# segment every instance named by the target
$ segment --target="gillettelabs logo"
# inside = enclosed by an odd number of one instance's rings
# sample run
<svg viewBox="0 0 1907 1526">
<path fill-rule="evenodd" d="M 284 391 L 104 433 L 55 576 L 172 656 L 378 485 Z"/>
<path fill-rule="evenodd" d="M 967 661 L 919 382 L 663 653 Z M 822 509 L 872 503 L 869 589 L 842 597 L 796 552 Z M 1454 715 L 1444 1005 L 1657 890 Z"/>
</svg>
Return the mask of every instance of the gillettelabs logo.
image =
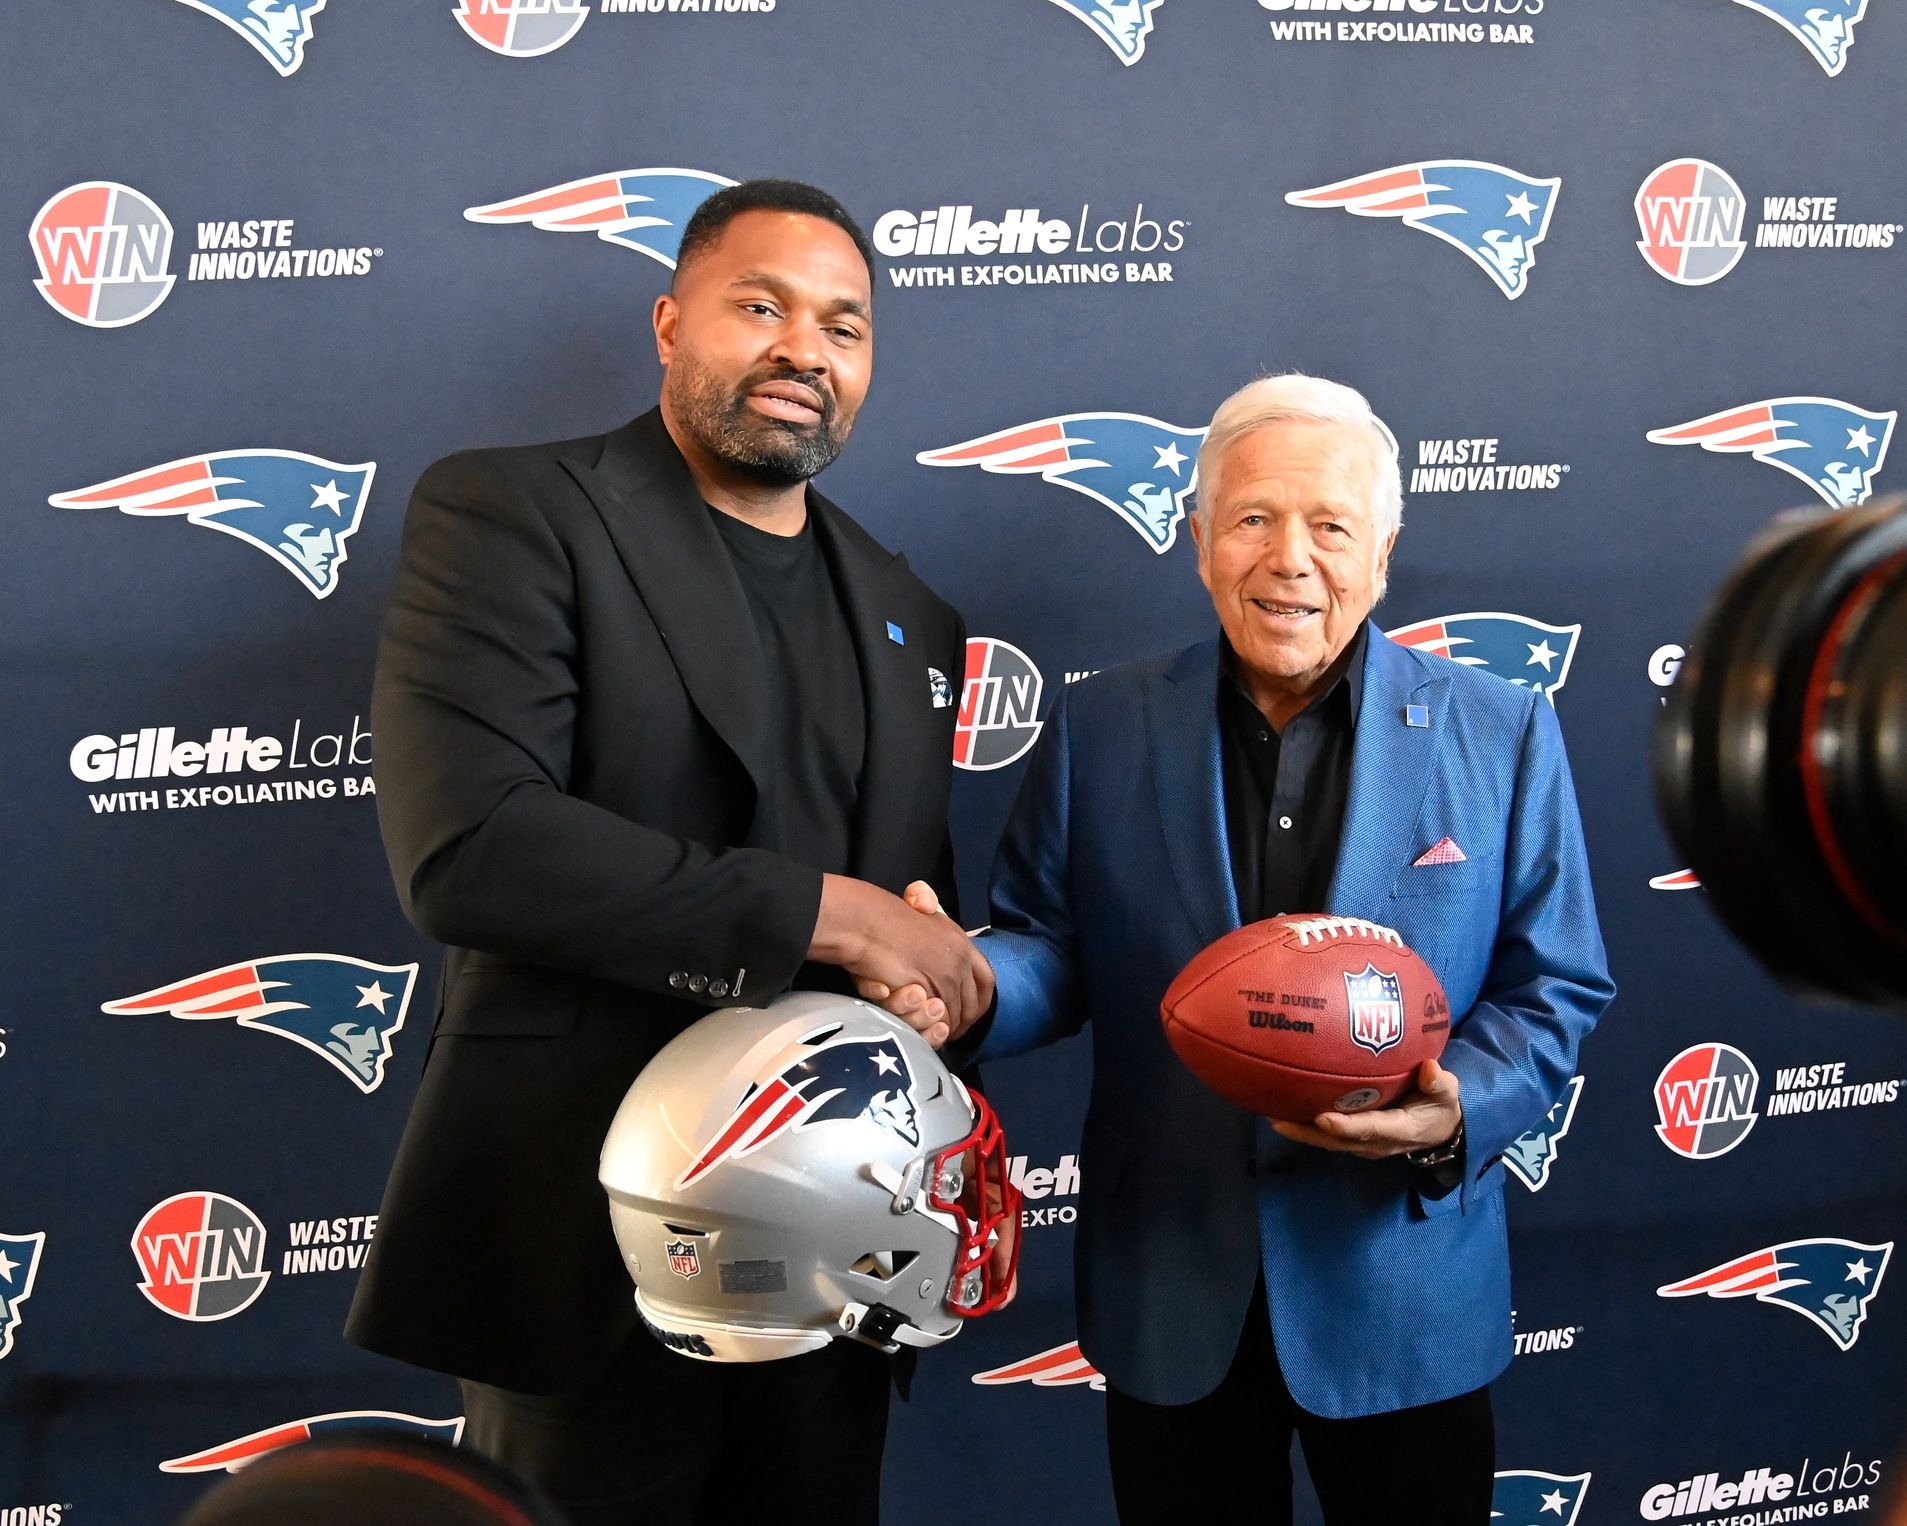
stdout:
<svg viewBox="0 0 1907 1526">
<path fill-rule="evenodd" d="M 1455 247 L 1487 273 L 1507 298 L 1514 300 L 1525 292 L 1536 246 L 1545 239 L 1561 178 L 1538 179 L 1488 162 L 1459 160 L 1416 162 L 1286 194 L 1288 205 L 1311 208 L 1340 208 L 1360 217 L 1396 218 Z"/>
<path fill-rule="evenodd" d="M 1894 1242 L 1870 1244 L 1843 1239 L 1824 1238 L 1787 1242 L 1754 1252 L 1657 1289 L 1658 1296 L 1669 1298 L 1699 1296 L 1724 1299 L 1749 1297 L 1798 1312 L 1829 1336 L 1841 1351 L 1852 1349 L 1868 1314 L 1868 1305 L 1878 1293 Z"/>
<path fill-rule="evenodd" d="M 1816 395 L 1774 398 L 1724 410 L 1677 425 L 1650 431 L 1647 440 L 1662 445 L 1699 445 L 1703 450 L 1725 454 L 1746 454 L 1807 484 L 1831 508 L 1853 507 L 1865 502 L 1883 465 L 1898 416 L 1897 411 L 1871 412 L 1839 400 Z"/>
<path fill-rule="evenodd" d="M 1144 55 L 1146 40 L 1155 25 L 1153 14 L 1164 0 L 1050 0 L 1089 26 L 1125 66 L 1132 66 Z"/>
<path fill-rule="evenodd" d="M 1804 45 L 1829 77 L 1839 76 L 1846 64 L 1848 50 L 1854 43 L 1853 27 L 1865 17 L 1868 0 L 1735 0 L 1739 3 L 1774 20 Z"/>
<path fill-rule="evenodd" d="M 393 1035 L 402 1028 L 418 970 L 416 963 L 391 967 L 337 954 L 303 953 L 268 957 L 223 967 L 101 1005 L 101 1012 L 120 1015 L 165 1015 L 190 1021 L 236 1019 L 238 1026 L 275 1033 L 324 1058 L 367 1095 L 381 1085 Z"/>
<path fill-rule="evenodd" d="M 304 50 L 311 37 L 311 18 L 324 9 L 328 0 L 179 0 L 184 4 L 218 19 L 247 40 L 283 78 L 295 74 L 304 61 Z"/>
<path fill-rule="evenodd" d="M 266 1229 L 256 1214 L 237 1200 L 216 1192 L 194 1191 L 168 1197 L 148 1211 L 134 1231 L 130 1244 L 142 1276 L 139 1289 L 154 1306 L 176 1318 L 193 1322 L 210 1322 L 229 1318 L 253 1304 L 272 1275 L 265 1267 Z"/>
<path fill-rule="evenodd" d="M 305 453 L 276 449 L 253 449 L 191 456 L 48 498 L 53 507 L 72 509 L 116 508 L 131 516 L 184 516 L 189 524 L 228 534 L 265 553 L 300 580 L 314 597 L 324 599 L 338 588 L 340 568 L 349 555 L 344 542 L 359 529 L 375 469 L 375 462 L 348 465 Z"/>
<path fill-rule="evenodd" d="M 1553 706 L 1556 694 L 1565 686 L 1582 626 L 1553 626 L 1520 614 L 1494 611 L 1447 615 L 1391 629 L 1384 634 L 1400 645 L 1422 649 L 1469 667 L 1478 667 L 1543 694 Z"/>
<path fill-rule="evenodd" d="M 674 270 L 684 229 L 696 208 L 713 193 L 736 182 L 705 171 L 673 168 L 642 168 L 579 179 L 489 205 L 467 208 L 463 215 L 470 222 L 490 224 L 529 223 L 540 231 L 593 233 L 601 239 L 643 253 Z"/>
<path fill-rule="evenodd" d="M 317 1437 L 342 1431 L 386 1431 L 434 1438 L 454 1447 L 460 1443 L 465 1421 L 462 1416 L 437 1421 L 400 1412 L 370 1410 L 325 1413 L 257 1431 L 220 1445 L 159 1462 L 159 1471 L 175 1474 L 234 1473 L 272 1451 Z"/>
<path fill-rule="evenodd" d="M 956 724 L 954 758 L 956 767 L 973 771 L 988 771 L 1012 764 L 1032 747 L 1044 723 L 1039 717 L 1044 676 L 1027 655 L 1017 647 L 996 638 L 974 637 L 967 642 L 965 675 Z"/>
<path fill-rule="evenodd" d="M 574 37 L 589 16 L 588 0 L 458 0 L 454 15 L 464 33 L 489 51 L 509 58 L 539 57 L 563 46 Z"/>
<path fill-rule="evenodd" d="M 1546 10 L 1546 0 L 1257 0 L 1262 8 L 1286 17 L 1269 22 L 1274 42 L 1385 44 L 1472 44 L 1527 45 L 1537 41 L 1535 20 Z M 1349 11 L 1394 16 L 1398 19 L 1322 20 L 1316 14 Z M 1515 21 L 1476 19 L 1480 15 L 1526 18 Z M 1302 19 L 1290 19 L 1290 13 L 1310 13 Z M 1424 19 L 1441 14 L 1446 20 Z"/>
<path fill-rule="evenodd" d="M 1196 490 L 1196 457 L 1206 430 L 1177 427 L 1148 416 L 1126 413 L 1082 413 L 1057 416 L 1010 428 L 917 455 L 919 464 L 940 467 L 980 466 L 985 472 L 1012 475 L 1032 474 L 1086 496 L 1117 514 L 1160 555 L 1171 548 L 1186 511 L 1186 499 Z"/>
<path fill-rule="evenodd" d="M 1117 261 L 1102 256 L 1123 254 L 1148 255 L 1177 253 L 1185 247 L 1187 220 L 1150 218 L 1140 201 L 1129 216 L 1102 217 L 1086 202 L 1072 221 L 1047 217 L 1040 207 L 1011 207 L 994 218 L 978 217 L 972 204 L 946 204 L 921 210 L 895 209 L 884 213 L 873 225 L 870 238 L 877 252 L 893 260 L 950 257 L 946 264 L 887 266 L 890 283 L 896 287 L 933 288 L 1010 285 L 1151 283 L 1175 280 L 1173 263 L 1159 259 Z M 997 259 L 1017 259 L 1018 263 L 990 263 Z"/>
<path fill-rule="evenodd" d="M 22 1318 L 21 1305 L 31 1296 L 46 1240 L 46 1231 L 24 1235 L 0 1235 L 0 1360 L 10 1355 Z"/>
</svg>

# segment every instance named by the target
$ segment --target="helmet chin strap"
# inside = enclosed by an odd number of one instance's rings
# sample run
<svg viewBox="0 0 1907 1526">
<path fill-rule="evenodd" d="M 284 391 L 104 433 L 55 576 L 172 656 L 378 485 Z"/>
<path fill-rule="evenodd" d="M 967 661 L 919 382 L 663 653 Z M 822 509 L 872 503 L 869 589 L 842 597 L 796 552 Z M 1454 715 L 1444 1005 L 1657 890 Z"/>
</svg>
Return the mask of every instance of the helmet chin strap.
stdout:
<svg viewBox="0 0 1907 1526">
<path fill-rule="evenodd" d="M 871 1306 L 848 1302 L 837 1323 L 843 1332 L 892 1354 L 902 1346 L 925 1348 L 938 1345 L 958 1333 L 958 1325 L 940 1334 L 932 1334 L 922 1330 L 890 1307 L 878 1304 Z"/>
</svg>

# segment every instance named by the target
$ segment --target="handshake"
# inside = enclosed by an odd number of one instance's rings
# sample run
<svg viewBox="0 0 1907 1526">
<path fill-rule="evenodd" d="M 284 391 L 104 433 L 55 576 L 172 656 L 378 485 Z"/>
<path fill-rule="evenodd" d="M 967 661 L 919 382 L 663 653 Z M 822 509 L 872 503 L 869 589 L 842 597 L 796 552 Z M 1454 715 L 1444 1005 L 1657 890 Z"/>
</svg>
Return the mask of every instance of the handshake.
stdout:
<svg viewBox="0 0 1907 1526">
<path fill-rule="evenodd" d="M 986 1013 L 993 1000 L 994 978 L 991 966 L 972 940 L 942 911 L 933 889 L 923 881 L 911 882 L 902 898 L 861 880 L 830 874 L 824 876 L 822 900 L 808 957 L 847 969 L 860 995 L 908 1022 L 936 1049 L 965 1032 Z"/>
</svg>

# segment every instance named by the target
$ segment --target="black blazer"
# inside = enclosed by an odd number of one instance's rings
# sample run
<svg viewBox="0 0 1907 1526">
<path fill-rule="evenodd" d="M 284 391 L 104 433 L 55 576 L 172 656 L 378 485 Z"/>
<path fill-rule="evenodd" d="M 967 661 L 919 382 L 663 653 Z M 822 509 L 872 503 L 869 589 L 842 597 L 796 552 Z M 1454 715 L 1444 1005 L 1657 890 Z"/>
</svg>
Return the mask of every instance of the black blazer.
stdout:
<svg viewBox="0 0 1907 1526">
<path fill-rule="evenodd" d="M 399 896 L 411 921 L 447 947 L 432 1045 L 346 1331 L 355 1343 L 407 1361 L 527 1392 L 578 1384 L 630 1334 L 637 1317 L 595 1172 L 602 1139 L 625 1089 L 660 1046 L 712 1007 L 765 1001 L 797 978 L 817 915 L 822 875 L 754 839 L 757 784 L 772 765 L 762 661 L 745 595 L 680 454 L 654 410 L 612 434 L 545 446 L 464 452 L 432 465 L 414 490 L 380 649 L 372 709 L 380 825 Z M 807 506 L 841 589 L 862 668 L 867 740 L 848 872 L 893 890 L 925 877 L 953 904 L 952 859 L 946 824 L 956 707 L 935 703 L 931 667 L 959 694 L 966 638 L 957 614 L 841 511 L 810 488 Z"/>
</svg>

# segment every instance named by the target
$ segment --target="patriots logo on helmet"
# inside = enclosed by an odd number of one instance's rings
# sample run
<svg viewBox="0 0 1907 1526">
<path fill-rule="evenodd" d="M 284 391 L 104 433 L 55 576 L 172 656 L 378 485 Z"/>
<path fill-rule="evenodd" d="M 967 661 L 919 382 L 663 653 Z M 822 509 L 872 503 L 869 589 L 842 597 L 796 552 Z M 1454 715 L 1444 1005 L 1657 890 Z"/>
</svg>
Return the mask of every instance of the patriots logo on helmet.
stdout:
<svg viewBox="0 0 1907 1526">
<path fill-rule="evenodd" d="M 1401 645 L 1429 651 L 1465 666 L 1482 668 L 1523 687 L 1531 687 L 1554 703 L 1556 693 L 1565 685 L 1582 625 L 1556 626 L 1513 613 L 1492 611 L 1467 613 L 1426 620 L 1387 631 L 1387 636 Z"/>
<path fill-rule="evenodd" d="M 1871 1301 L 1878 1292 L 1894 1243 L 1868 1244 L 1841 1239 L 1823 1238 L 1782 1243 L 1735 1259 L 1681 1281 L 1657 1288 L 1659 1297 L 1707 1296 L 1717 1298 L 1749 1297 L 1786 1307 L 1810 1319 L 1844 1351 L 1855 1345 Z"/>
<path fill-rule="evenodd" d="M 920 1140 L 913 1094 L 914 1079 L 904 1052 L 894 1040 L 857 1037 L 822 1044 L 764 1081 L 751 1084 L 722 1128 L 677 1179 L 675 1189 L 684 1188 L 726 1160 L 749 1155 L 791 1129 L 804 1129 L 830 1122 L 870 1119 L 916 1146 Z M 807 1044 L 831 1030 L 819 1030 L 802 1044 Z"/>
<path fill-rule="evenodd" d="M 22 1236 L 0 1234 L 0 1360 L 12 1351 L 16 1331 L 22 1319 L 20 1307 L 31 1295 L 47 1234 L 42 1231 Z"/>
<path fill-rule="evenodd" d="M 1539 1191 L 1547 1185 L 1558 1142 L 1568 1133 L 1583 1085 L 1583 1078 L 1579 1075 L 1570 1078 L 1562 1094 L 1547 1112 L 1544 1122 L 1515 1139 L 1504 1153 L 1504 1164 L 1530 1191 Z"/>
<path fill-rule="evenodd" d="M 439 1421 L 399 1412 L 377 1411 L 345 1411 L 313 1416 L 261 1430 L 215 1447 L 160 1462 L 159 1471 L 176 1474 L 215 1472 L 232 1473 L 270 1452 L 323 1435 L 343 1431 L 395 1432 L 435 1438 L 453 1446 L 460 1442 L 465 1422 L 462 1416 Z"/>
<path fill-rule="evenodd" d="M 1143 56 L 1146 39 L 1154 27 L 1153 13 L 1164 0 L 1050 0 L 1087 24 L 1127 67 L 1135 64 Z"/>
<path fill-rule="evenodd" d="M 283 78 L 296 72 L 304 60 L 304 49 L 311 36 L 311 18 L 324 9 L 328 0 L 179 0 L 183 3 L 220 20 L 249 41 Z"/>
<path fill-rule="evenodd" d="M 393 1036 L 403 1025 L 419 965 L 413 963 L 392 967 L 334 954 L 300 952 L 229 965 L 101 1006 L 103 1013 L 131 1015 L 163 1014 L 187 1020 L 235 1018 L 240 1026 L 274 1032 L 325 1058 L 367 1095 L 382 1083 Z"/>
<path fill-rule="evenodd" d="M 341 565 L 349 558 L 345 541 L 359 529 L 376 463 L 349 465 L 294 451 L 255 449 L 192 456 L 49 497 L 51 506 L 79 510 L 115 508 L 134 516 L 185 516 L 189 523 L 229 534 L 259 549 L 296 576 L 317 599 L 328 597 L 338 586 Z"/>
<path fill-rule="evenodd" d="M 1736 0 L 1776 21 L 1806 46 L 1829 77 L 1837 77 L 1845 66 L 1847 51 L 1853 44 L 1852 28 L 1866 16 L 1867 0 Z"/>
<path fill-rule="evenodd" d="M 1360 217 L 1395 217 L 1458 248 L 1487 273 L 1511 301 L 1524 294 L 1535 248 L 1545 238 L 1561 178 L 1536 179 L 1495 164 L 1464 160 L 1417 162 L 1287 194 L 1286 203 L 1302 207 L 1340 207 Z"/>
<path fill-rule="evenodd" d="M 979 466 L 988 473 L 1040 475 L 1047 482 L 1070 488 L 1111 509 L 1144 538 L 1156 554 L 1170 550 L 1186 512 L 1185 501 L 1196 488 L 1196 455 L 1206 431 L 1177 427 L 1148 416 L 1126 413 L 1081 413 L 1050 417 L 916 455 L 918 464 L 946 467 Z"/>
<path fill-rule="evenodd" d="M 673 271 L 687 222 L 700 204 L 716 191 L 736 182 L 704 171 L 669 168 L 631 170 L 577 180 L 493 204 L 465 209 L 464 217 L 471 222 L 498 224 L 527 222 L 546 232 L 594 232 L 599 238 L 644 253 Z"/>
<path fill-rule="evenodd" d="M 1898 415 L 1897 411 L 1871 412 L 1838 400 L 1814 395 L 1770 399 L 1726 410 L 1681 424 L 1647 432 L 1649 442 L 1668 445 L 1696 445 L 1716 453 L 1745 453 L 1806 483 L 1832 508 L 1854 507 L 1866 501 L 1883 464 Z"/>
<path fill-rule="evenodd" d="M 1509 1470 L 1496 1473 L 1492 1499 L 1491 1520 L 1506 1526 L 1572 1526 L 1577 1521 L 1582 1501 L 1593 1474 L 1557 1475 L 1535 1470 Z"/>
</svg>

